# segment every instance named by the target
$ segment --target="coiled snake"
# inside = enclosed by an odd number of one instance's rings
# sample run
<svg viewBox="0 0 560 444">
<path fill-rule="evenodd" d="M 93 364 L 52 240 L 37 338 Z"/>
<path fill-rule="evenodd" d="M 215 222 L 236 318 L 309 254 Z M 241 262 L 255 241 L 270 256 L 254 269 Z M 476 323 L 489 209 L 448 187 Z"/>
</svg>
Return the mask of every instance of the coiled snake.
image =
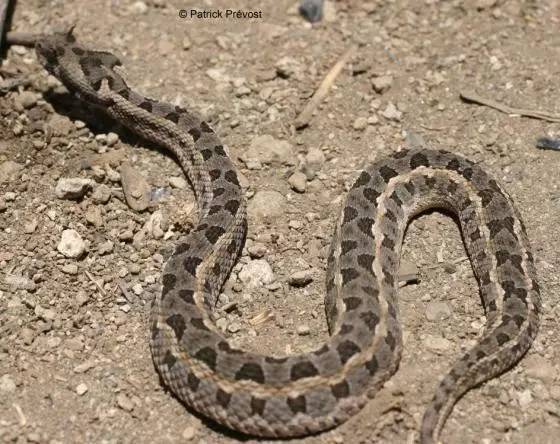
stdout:
<svg viewBox="0 0 560 444">
<path fill-rule="evenodd" d="M 212 311 L 222 286 L 242 249 L 246 230 L 246 202 L 234 166 L 213 128 L 185 109 L 149 99 L 131 90 L 115 69 L 121 62 L 112 53 L 89 50 L 77 44 L 71 32 L 42 37 L 35 46 L 43 66 L 83 100 L 96 105 L 123 125 L 174 153 L 193 185 L 201 215 L 195 228 L 178 243 L 162 274 L 163 288 L 153 303 L 151 318 L 151 351 L 156 366 L 166 385 L 185 403 L 219 423 L 248 434 L 271 437 L 300 436 L 332 428 L 356 414 L 396 370 L 401 356 L 402 337 L 398 319 L 396 280 L 403 236 L 410 217 L 429 208 L 445 208 L 457 216 L 488 318 L 485 330 L 475 347 L 459 359 L 439 385 L 423 419 L 420 438 L 423 443 L 437 442 L 445 421 L 458 399 L 470 388 L 509 369 L 528 350 L 538 330 L 540 299 L 534 264 L 524 225 L 509 196 L 495 180 L 471 161 L 446 151 L 424 150 L 400 151 L 362 171 L 348 194 L 334 234 L 328 260 L 326 310 L 331 339 L 311 353 L 280 358 L 250 353 L 233 347 L 214 325 Z"/>
</svg>

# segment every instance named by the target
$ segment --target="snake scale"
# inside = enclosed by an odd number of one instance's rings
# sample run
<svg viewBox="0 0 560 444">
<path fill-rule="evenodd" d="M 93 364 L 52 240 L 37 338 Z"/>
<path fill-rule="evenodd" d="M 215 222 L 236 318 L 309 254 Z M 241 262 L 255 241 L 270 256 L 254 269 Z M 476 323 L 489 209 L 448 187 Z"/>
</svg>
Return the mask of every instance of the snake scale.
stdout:
<svg viewBox="0 0 560 444">
<path fill-rule="evenodd" d="M 445 421 L 457 401 L 467 390 L 505 371 L 522 358 L 537 334 L 541 305 L 535 267 L 524 225 L 507 192 L 479 166 L 464 158 L 442 150 L 402 150 L 362 171 L 350 190 L 337 223 L 328 259 L 325 303 L 330 339 L 311 353 L 285 357 L 264 356 L 235 348 L 216 328 L 212 313 L 222 286 L 241 252 L 247 230 L 246 201 L 234 166 L 213 128 L 184 108 L 149 99 L 131 90 L 120 74 L 120 60 L 110 52 L 93 51 L 80 46 L 71 32 L 44 36 L 36 42 L 37 55 L 43 66 L 81 99 L 96 106 L 139 135 L 169 150 L 178 160 L 193 185 L 199 208 L 199 221 L 193 230 L 178 242 L 162 273 L 163 290 L 154 300 L 151 312 L 151 347 L 154 363 L 165 384 L 185 403 L 218 423 L 248 434 L 269 437 L 301 436 L 332 428 L 356 414 L 397 369 L 402 349 L 402 336 L 398 318 L 396 279 L 403 237 L 410 217 L 428 209 L 445 209 L 456 215 L 478 284 L 488 321 L 478 343 L 458 360 L 439 385 L 422 421 L 420 440 L 423 444 L 437 442 Z"/>
</svg>

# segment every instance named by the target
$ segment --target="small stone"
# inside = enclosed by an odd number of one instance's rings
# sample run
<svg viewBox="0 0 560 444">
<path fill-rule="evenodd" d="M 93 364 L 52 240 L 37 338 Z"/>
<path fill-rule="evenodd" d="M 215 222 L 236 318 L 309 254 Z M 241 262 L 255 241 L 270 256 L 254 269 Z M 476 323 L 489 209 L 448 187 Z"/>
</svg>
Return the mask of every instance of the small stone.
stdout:
<svg viewBox="0 0 560 444">
<path fill-rule="evenodd" d="M 67 274 L 72 275 L 76 275 L 78 272 L 78 267 L 76 264 L 72 263 L 68 264 L 66 264 L 62 267 L 62 271 Z"/>
<path fill-rule="evenodd" d="M 306 176 L 308 180 L 312 180 L 321 169 L 326 159 L 324 154 L 322 150 L 317 148 L 311 148 L 306 155 L 303 163 L 302 170 Z"/>
<path fill-rule="evenodd" d="M 4 194 L 4 198 L 6 202 L 11 202 L 15 201 L 15 200 L 17 196 L 15 192 L 7 192 Z"/>
<path fill-rule="evenodd" d="M 257 259 L 251 261 L 244 266 L 238 275 L 239 279 L 249 288 L 270 284 L 274 281 L 274 274 L 271 267 L 265 259 Z"/>
<path fill-rule="evenodd" d="M 87 394 L 88 389 L 87 385 L 84 383 L 80 383 L 75 389 L 76 392 L 79 396 L 83 396 L 86 392 Z"/>
<path fill-rule="evenodd" d="M 31 279 L 25 276 L 21 275 L 15 275 L 9 274 L 5 276 L 4 282 L 14 290 L 19 290 L 34 291 L 36 288 L 36 283 Z"/>
<path fill-rule="evenodd" d="M 267 250 L 266 245 L 265 245 L 261 243 L 254 243 L 247 249 L 250 256 L 254 259 L 259 259 L 263 257 L 266 254 Z"/>
<path fill-rule="evenodd" d="M 40 306 L 41 305 L 36 305 L 34 311 L 35 315 L 39 317 L 41 319 L 47 322 L 50 322 L 54 321 L 57 317 L 57 312 L 52 309 L 46 309 Z"/>
<path fill-rule="evenodd" d="M 47 128 L 49 129 L 53 136 L 62 137 L 66 137 L 75 130 L 75 126 L 73 122 L 66 116 L 54 113 L 47 123 Z"/>
<path fill-rule="evenodd" d="M 288 281 L 289 284 L 295 287 L 302 287 L 307 285 L 312 282 L 313 278 L 312 274 L 312 270 L 304 270 L 293 273 L 289 278 Z"/>
<path fill-rule="evenodd" d="M 140 283 L 136 283 L 132 288 L 132 291 L 138 296 L 142 294 L 144 290 L 144 289 Z"/>
<path fill-rule="evenodd" d="M 233 333 L 239 332 L 240 331 L 242 327 L 241 327 L 240 323 L 236 322 L 231 322 L 233 323 L 229 324 L 228 329 L 227 327 L 228 332 Z"/>
<path fill-rule="evenodd" d="M 114 244 L 112 241 L 108 240 L 99 245 L 99 246 L 97 250 L 100 256 L 101 255 L 107 254 L 111 252 L 112 252 L 113 248 L 114 248 Z"/>
<path fill-rule="evenodd" d="M 451 314 L 451 310 L 448 304 L 444 302 L 431 301 L 427 305 L 425 313 L 426 317 L 429 321 L 440 321 L 448 318 Z"/>
<path fill-rule="evenodd" d="M 4 183 L 9 181 L 14 180 L 18 172 L 23 169 L 23 165 L 13 161 L 6 161 L 0 164 L 0 185 Z"/>
<path fill-rule="evenodd" d="M 182 433 L 182 438 L 187 441 L 193 440 L 196 435 L 196 430 L 194 427 L 190 426 L 189 426 L 185 428 Z"/>
<path fill-rule="evenodd" d="M 29 109 L 33 107 L 37 104 L 37 98 L 36 94 L 30 91 L 23 91 L 18 95 L 16 99 L 19 104 L 25 109 Z"/>
<path fill-rule="evenodd" d="M 25 345 L 31 345 L 33 342 L 36 336 L 35 331 L 29 328 L 23 327 L 20 333 L 21 337 L 22 340 Z"/>
<path fill-rule="evenodd" d="M 151 190 L 149 185 L 145 178 L 134 168 L 128 164 L 124 164 L 120 171 L 121 181 L 127 204 L 133 209 L 137 211 L 144 211 L 149 206 L 150 200 L 150 192 Z"/>
<path fill-rule="evenodd" d="M 383 76 L 376 77 L 372 79 L 372 84 L 373 88 L 377 93 L 381 94 L 387 91 L 391 87 L 393 80 L 392 76 L 385 75 Z"/>
<path fill-rule="evenodd" d="M 129 313 L 131 309 L 131 306 L 129 304 L 125 304 L 119 307 L 121 311 L 125 313 Z"/>
<path fill-rule="evenodd" d="M 399 111 L 393 103 L 389 103 L 384 111 L 381 113 L 386 119 L 396 121 L 400 121 L 402 117 L 402 112 Z"/>
<path fill-rule="evenodd" d="M 539 379 L 548 384 L 552 383 L 558 374 L 560 374 L 560 370 L 551 364 L 550 362 L 539 355 L 531 355 L 526 358 L 523 362 L 525 366 L 527 375 L 535 379 Z"/>
<path fill-rule="evenodd" d="M 435 351 L 444 351 L 450 349 L 452 344 L 449 340 L 443 337 L 439 336 L 426 335 L 426 337 L 424 340 L 424 344 L 429 348 Z"/>
<path fill-rule="evenodd" d="M 292 145 L 288 142 L 283 140 L 279 140 L 269 135 L 262 135 L 254 138 L 245 153 L 241 158 L 248 166 L 251 169 L 260 169 L 260 165 L 285 166 L 290 166 L 295 165 L 296 157 Z M 252 168 L 248 165 L 254 166 Z"/>
<path fill-rule="evenodd" d="M 32 220 L 25 223 L 23 229 L 24 229 L 24 233 L 29 234 L 30 234 L 34 233 L 38 225 L 37 219 L 32 219 Z"/>
<path fill-rule="evenodd" d="M 121 394 L 118 394 L 116 399 L 117 405 L 120 408 L 128 412 L 130 412 L 134 409 L 134 405 L 130 398 L 123 393 L 119 393 Z"/>
<path fill-rule="evenodd" d="M 16 389 L 16 385 L 10 375 L 6 374 L 1 377 L 0 378 L 0 392 L 7 393 L 13 393 Z"/>
<path fill-rule="evenodd" d="M 353 129 L 361 131 L 367 128 L 368 125 L 367 118 L 363 117 L 359 117 L 355 119 L 353 123 Z"/>
<path fill-rule="evenodd" d="M 248 207 L 248 211 L 251 216 L 260 219 L 273 219 L 285 214 L 286 198 L 280 193 L 276 191 L 266 190 L 264 191 L 258 191 L 249 202 Z"/>
<path fill-rule="evenodd" d="M 179 189 L 183 189 L 187 188 L 188 184 L 186 180 L 182 177 L 170 177 L 168 181 L 171 187 Z"/>
<path fill-rule="evenodd" d="M 296 330 L 298 335 L 303 336 L 305 336 L 310 334 L 310 329 L 308 325 L 304 324 L 302 325 L 297 326 Z"/>
<path fill-rule="evenodd" d="M 83 197 L 88 190 L 92 187 L 94 182 L 90 179 L 76 178 L 61 178 L 58 182 L 55 189 L 55 195 L 60 199 L 79 199 Z"/>
<path fill-rule="evenodd" d="M 89 205 L 86 211 L 85 217 L 87 222 L 92 225 L 96 227 L 100 227 L 103 223 L 102 215 L 101 210 L 99 207 L 94 205 Z"/>
<path fill-rule="evenodd" d="M 533 397 L 531 391 L 527 389 L 517 394 L 519 404 L 522 409 L 522 410 L 526 410 L 527 408 L 531 403 L 533 399 Z"/>
<path fill-rule="evenodd" d="M 300 193 L 304 193 L 306 189 L 306 184 L 307 178 L 305 174 L 299 171 L 294 173 L 289 177 L 288 182 L 293 190 Z"/>
<path fill-rule="evenodd" d="M 148 11 L 148 6 L 142 1 L 137 1 L 130 5 L 128 9 L 129 9 L 130 13 L 138 15 L 146 14 Z"/>
<path fill-rule="evenodd" d="M 67 229 L 62 232 L 61 239 L 56 249 L 66 257 L 71 258 L 77 258 L 81 256 L 85 251 L 85 243 L 81 237 L 78 232 L 72 229 Z"/>
<path fill-rule="evenodd" d="M 103 184 L 97 186 L 91 196 L 92 200 L 96 203 L 101 204 L 106 204 L 109 200 L 111 196 L 111 190 L 107 185 Z"/>
<path fill-rule="evenodd" d="M 118 141 L 119 140 L 119 136 L 115 133 L 113 132 L 109 132 L 107 135 L 106 141 L 107 145 L 111 147 L 115 145 Z"/>
</svg>

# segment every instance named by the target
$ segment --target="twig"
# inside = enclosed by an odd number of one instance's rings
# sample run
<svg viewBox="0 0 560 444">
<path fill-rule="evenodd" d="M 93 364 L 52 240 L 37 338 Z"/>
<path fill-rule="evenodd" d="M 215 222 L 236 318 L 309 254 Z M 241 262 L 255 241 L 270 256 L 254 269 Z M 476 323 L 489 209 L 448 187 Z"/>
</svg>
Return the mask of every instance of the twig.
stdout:
<svg viewBox="0 0 560 444">
<path fill-rule="evenodd" d="M 19 419 L 20 426 L 23 427 L 27 424 L 27 420 L 21 408 L 18 404 L 14 403 L 12 404 L 14 408 L 15 409 Z"/>
<path fill-rule="evenodd" d="M 127 301 L 132 303 L 134 299 L 131 295 L 129 291 L 127 289 L 125 283 L 121 280 L 123 279 L 118 279 L 117 282 L 117 284 L 121 291 L 123 295 Z"/>
<path fill-rule="evenodd" d="M 560 115 L 538 110 L 532 110 L 528 109 L 511 107 L 488 98 L 484 98 L 472 91 L 460 91 L 460 96 L 463 100 L 490 107 L 507 114 L 525 116 L 547 121 L 560 123 Z"/>
<path fill-rule="evenodd" d="M 332 85 L 344 66 L 352 57 L 355 51 L 355 47 L 350 47 L 331 69 L 327 74 L 310 100 L 303 110 L 297 117 L 294 124 L 297 129 L 303 128 L 308 125 L 314 111 L 319 104 L 325 97 L 329 91 Z"/>
<path fill-rule="evenodd" d="M 89 271 L 85 270 L 85 273 L 88 278 L 94 283 L 99 290 L 102 295 L 105 296 L 106 296 L 106 292 L 105 291 L 101 286 L 93 277 Z"/>
<path fill-rule="evenodd" d="M 24 46 L 33 47 L 37 41 L 42 37 L 38 34 L 27 33 L 23 32 L 8 32 L 6 35 L 6 43 L 10 45 L 19 45 Z"/>
</svg>

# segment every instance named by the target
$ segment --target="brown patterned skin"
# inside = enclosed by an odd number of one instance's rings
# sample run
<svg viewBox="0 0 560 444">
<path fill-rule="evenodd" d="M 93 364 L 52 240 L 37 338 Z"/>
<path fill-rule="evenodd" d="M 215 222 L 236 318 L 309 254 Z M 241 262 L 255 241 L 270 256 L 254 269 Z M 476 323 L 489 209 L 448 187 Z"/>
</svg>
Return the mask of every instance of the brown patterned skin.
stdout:
<svg viewBox="0 0 560 444">
<path fill-rule="evenodd" d="M 404 231 L 411 217 L 427 209 L 442 208 L 456 214 L 479 287 L 487 316 L 486 330 L 475 347 L 460 358 L 440 384 L 422 420 L 421 443 L 436 443 L 442 428 L 455 403 L 468 389 L 507 370 L 525 354 L 537 333 L 540 307 L 539 289 L 528 239 L 522 222 L 508 195 L 483 169 L 464 158 L 445 151 L 415 150 L 398 152 L 363 171 L 350 190 L 336 228 L 328 261 L 326 309 L 331 338 L 312 353 L 280 358 L 264 356 L 237 349 L 215 327 L 212 311 L 222 286 L 242 249 L 246 228 L 246 203 L 235 169 L 213 129 L 184 109 L 146 98 L 132 91 L 115 69 L 121 62 L 111 53 L 85 50 L 70 33 L 48 36 L 36 43 L 37 55 L 47 69 L 84 100 L 94 104 L 137 133 L 166 148 L 176 156 L 194 186 L 201 214 L 196 228 L 178 243 L 163 272 L 163 290 L 153 303 L 151 322 L 151 346 L 154 362 L 166 385 L 185 403 L 219 423 L 248 434 L 272 437 L 299 436 L 332 428 L 356 414 L 396 370 L 401 356 L 402 338 L 398 317 L 396 280 Z"/>
</svg>

